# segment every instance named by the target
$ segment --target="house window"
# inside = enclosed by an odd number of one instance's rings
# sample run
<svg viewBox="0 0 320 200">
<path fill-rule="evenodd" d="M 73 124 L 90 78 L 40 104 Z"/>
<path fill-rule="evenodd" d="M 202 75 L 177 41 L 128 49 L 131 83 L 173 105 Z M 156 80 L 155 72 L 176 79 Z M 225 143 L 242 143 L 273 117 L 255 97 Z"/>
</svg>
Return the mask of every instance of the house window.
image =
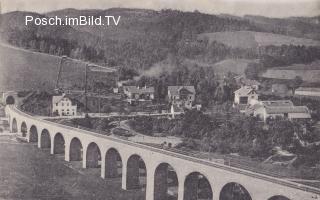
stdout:
<svg viewBox="0 0 320 200">
<path fill-rule="evenodd" d="M 288 118 L 288 113 L 284 113 L 284 117 L 287 118 Z"/>
<path fill-rule="evenodd" d="M 56 103 L 56 106 L 58 106 L 58 103 Z"/>
</svg>

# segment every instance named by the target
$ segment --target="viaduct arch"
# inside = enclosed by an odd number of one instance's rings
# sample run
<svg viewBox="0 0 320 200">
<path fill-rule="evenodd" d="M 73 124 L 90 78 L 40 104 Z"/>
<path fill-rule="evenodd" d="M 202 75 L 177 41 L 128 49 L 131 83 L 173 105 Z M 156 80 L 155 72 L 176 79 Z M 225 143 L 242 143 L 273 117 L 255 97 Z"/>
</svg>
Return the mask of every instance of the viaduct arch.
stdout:
<svg viewBox="0 0 320 200">
<path fill-rule="evenodd" d="M 50 154 L 64 154 L 66 161 L 81 161 L 83 168 L 101 168 L 101 177 L 106 179 L 111 178 L 121 178 L 121 182 L 122 188 L 126 190 L 137 189 L 145 185 L 146 199 L 151 200 L 165 200 L 169 198 L 180 200 L 199 200 L 197 199 L 213 200 L 314 200 L 316 196 L 320 194 L 320 190 L 307 186 L 302 186 L 292 182 L 279 179 L 207 161 L 131 142 L 59 124 L 37 118 L 26 114 L 11 106 L 6 106 L 6 112 L 10 117 L 10 130 L 18 132 L 22 132 L 22 122 L 29 128 L 29 142 L 38 142 L 38 148 L 50 148 Z M 225 191 L 232 194 L 231 196 L 225 196 Z"/>
</svg>

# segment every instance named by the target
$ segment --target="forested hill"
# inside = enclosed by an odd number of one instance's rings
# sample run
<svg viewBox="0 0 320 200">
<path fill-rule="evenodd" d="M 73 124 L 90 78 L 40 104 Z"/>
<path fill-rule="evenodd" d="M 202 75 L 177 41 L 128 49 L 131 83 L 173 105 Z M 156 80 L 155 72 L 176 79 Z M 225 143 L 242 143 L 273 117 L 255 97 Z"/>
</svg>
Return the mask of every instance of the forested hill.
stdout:
<svg viewBox="0 0 320 200">
<path fill-rule="evenodd" d="M 212 15 L 196 12 L 185 12 L 173 10 L 167 10 L 157 11 L 142 9 L 113 8 L 105 10 L 87 10 L 65 9 L 43 14 L 20 12 L 19 11 L 3 14 L 1 17 L 2 24 L 1 29 L 2 38 L 12 45 L 33 50 L 56 55 L 66 55 L 75 58 L 112 66 L 121 66 L 125 68 L 126 74 L 134 74 L 139 71 L 148 69 L 155 64 L 167 59 L 169 55 L 182 56 L 194 59 L 199 57 L 215 62 L 228 58 L 253 58 L 257 57 L 251 52 L 235 51 L 229 49 L 221 44 L 214 44 L 210 46 L 205 43 L 197 43 L 197 36 L 202 33 L 239 31 L 267 32 L 284 34 L 282 29 L 280 30 L 276 21 L 270 19 L 267 24 L 272 24 L 269 26 L 263 26 L 261 22 L 250 18 L 233 17 L 225 15 Z M 119 26 L 104 27 L 94 26 L 51 26 L 41 27 L 24 25 L 24 15 L 45 16 L 71 16 L 73 17 L 83 15 L 98 16 L 113 15 L 122 17 Z M 290 26 L 291 31 L 287 31 L 285 34 L 302 37 L 317 39 L 319 31 L 317 25 L 306 20 L 300 21 L 307 26 Z M 294 19 L 282 19 L 286 22 Z M 314 28 L 307 29 L 309 26 Z"/>
</svg>

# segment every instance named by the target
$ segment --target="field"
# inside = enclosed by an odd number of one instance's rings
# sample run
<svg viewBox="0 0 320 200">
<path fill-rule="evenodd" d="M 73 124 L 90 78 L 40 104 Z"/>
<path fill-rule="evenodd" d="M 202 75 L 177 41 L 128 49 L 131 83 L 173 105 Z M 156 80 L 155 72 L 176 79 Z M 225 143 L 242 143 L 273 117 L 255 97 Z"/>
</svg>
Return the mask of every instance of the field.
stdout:
<svg viewBox="0 0 320 200">
<path fill-rule="evenodd" d="M 261 75 L 265 78 L 280 79 L 284 79 L 288 80 L 289 79 L 293 79 L 297 76 L 299 76 L 306 82 L 315 83 L 320 82 L 320 61 L 309 64 L 299 64 L 293 65 L 286 67 L 280 67 L 269 69 Z"/>
<path fill-rule="evenodd" d="M 50 155 L 48 150 L 39 150 L 35 145 L 15 142 L 11 140 L 6 136 L 0 136 L 0 160 L 0 199 L 5 199 L 52 200 L 140 200 L 144 200 L 143 194 L 140 190 L 125 191 L 121 189 L 120 178 L 105 180 L 99 177 L 100 173 L 100 169 L 82 169 L 79 161 L 71 164 L 63 161 L 61 157 Z"/>
<path fill-rule="evenodd" d="M 210 67 L 214 69 L 215 74 L 219 76 L 219 78 L 224 78 L 222 77 L 228 74 L 228 72 L 231 72 L 235 74 L 240 75 L 244 74 L 246 67 L 247 69 L 248 64 L 257 62 L 257 60 L 241 59 L 226 59 L 219 62 L 213 64 L 196 60 L 186 59 L 184 62 L 185 65 L 188 66 L 192 67 L 195 64 L 202 67 Z"/>
<path fill-rule="evenodd" d="M 1 44 L 0 45 L 0 91 L 13 90 L 47 89 L 53 89 L 58 75 L 59 64 L 61 57 L 30 51 Z M 83 86 L 85 74 L 85 63 L 77 60 L 68 60 L 64 62 L 61 75 L 61 83 L 63 87 L 71 87 L 75 85 L 79 86 Z M 93 80 L 99 80 L 106 79 L 109 70 L 100 69 L 95 67 L 89 75 L 90 77 L 94 76 Z"/>
<path fill-rule="evenodd" d="M 209 38 L 209 43 L 216 41 L 224 44 L 231 47 L 236 48 L 242 48 L 246 49 L 249 48 L 255 48 L 259 46 L 265 46 L 272 45 L 277 46 L 286 45 L 290 45 L 290 44 L 298 46 L 298 45 L 313 46 L 320 46 L 320 42 L 315 40 L 310 39 L 300 38 L 276 34 L 259 32 L 247 31 L 236 31 L 234 32 L 223 32 L 209 33 L 205 33 L 198 35 L 199 39 L 205 38 Z"/>
</svg>

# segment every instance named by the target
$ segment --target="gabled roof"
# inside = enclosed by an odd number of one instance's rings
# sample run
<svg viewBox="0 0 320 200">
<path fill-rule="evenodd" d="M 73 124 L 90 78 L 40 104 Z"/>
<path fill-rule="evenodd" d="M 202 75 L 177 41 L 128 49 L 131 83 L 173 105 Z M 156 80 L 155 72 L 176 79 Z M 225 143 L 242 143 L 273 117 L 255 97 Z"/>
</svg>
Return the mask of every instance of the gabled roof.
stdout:
<svg viewBox="0 0 320 200">
<path fill-rule="evenodd" d="M 283 106 L 279 107 L 279 106 L 274 107 L 270 106 L 265 106 L 266 112 L 269 114 L 274 114 L 291 113 L 307 113 L 305 114 L 309 113 L 309 111 L 307 107 L 305 106 Z"/>
<path fill-rule="evenodd" d="M 171 95 L 179 95 L 180 90 L 185 89 L 189 91 L 190 93 L 195 94 L 195 90 L 194 86 L 168 86 L 168 91 L 169 91 Z"/>
<path fill-rule="evenodd" d="M 58 103 L 64 98 L 66 98 L 70 100 L 72 104 L 73 105 L 77 103 L 72 99 L 68 97 L 68 96 L 64 94 L 64 95 L 57 96 L 53 96 L 52 99 L 52 103 L 54 104 Z"/>
<path fill-rule="evenodd" d="M 140 94 L 147 93 L 154 93 L 155 89 L 154 91 L 154 87 L 145 87 L 129 86 L 123 86 L 124 90 L 126 90 L 131 93 L 136 93 Z"/>
<path fill-rule="evenodd" d="M 256 92 L 252 87 L 248 86 L 243 86 L 245 87 L 242 87 L 234 92 L 235 94 L 242 95 L 247 95 L 251 93 L 252 92 L 256 93 Z"/>
<path fill-rule="evenodd" d="M 260 85 L 260 82 L 259 82 L 255 80 L 247 79 L 245 78 L 241 80 L 241 83 L 245 84 L 243 85 L 251 86 L 256 85 Z"/>
<path fill-rule="evenodd" d="M 60 102 L 64 97 L 64 95 L 60 95 L 62 96 L 53 96 L 52 99 L 52 103 L 55 104 Z"/>
<path fill-rule="evenodd" d="M 295 90 L 296 92 L 299 91 L 303 91 L 316 92 L 320 92 L 320 88 L 316 88 L 306 87 L 300 87 Z"/>
<path fill-rule="evenodd" d="M 271 100 L 269 101 L 260 101 L 260 104 L 264 106 L 278 107 L 289 106 L 294 106 L 293 102 L 290 100 Z"/>
</svg>

